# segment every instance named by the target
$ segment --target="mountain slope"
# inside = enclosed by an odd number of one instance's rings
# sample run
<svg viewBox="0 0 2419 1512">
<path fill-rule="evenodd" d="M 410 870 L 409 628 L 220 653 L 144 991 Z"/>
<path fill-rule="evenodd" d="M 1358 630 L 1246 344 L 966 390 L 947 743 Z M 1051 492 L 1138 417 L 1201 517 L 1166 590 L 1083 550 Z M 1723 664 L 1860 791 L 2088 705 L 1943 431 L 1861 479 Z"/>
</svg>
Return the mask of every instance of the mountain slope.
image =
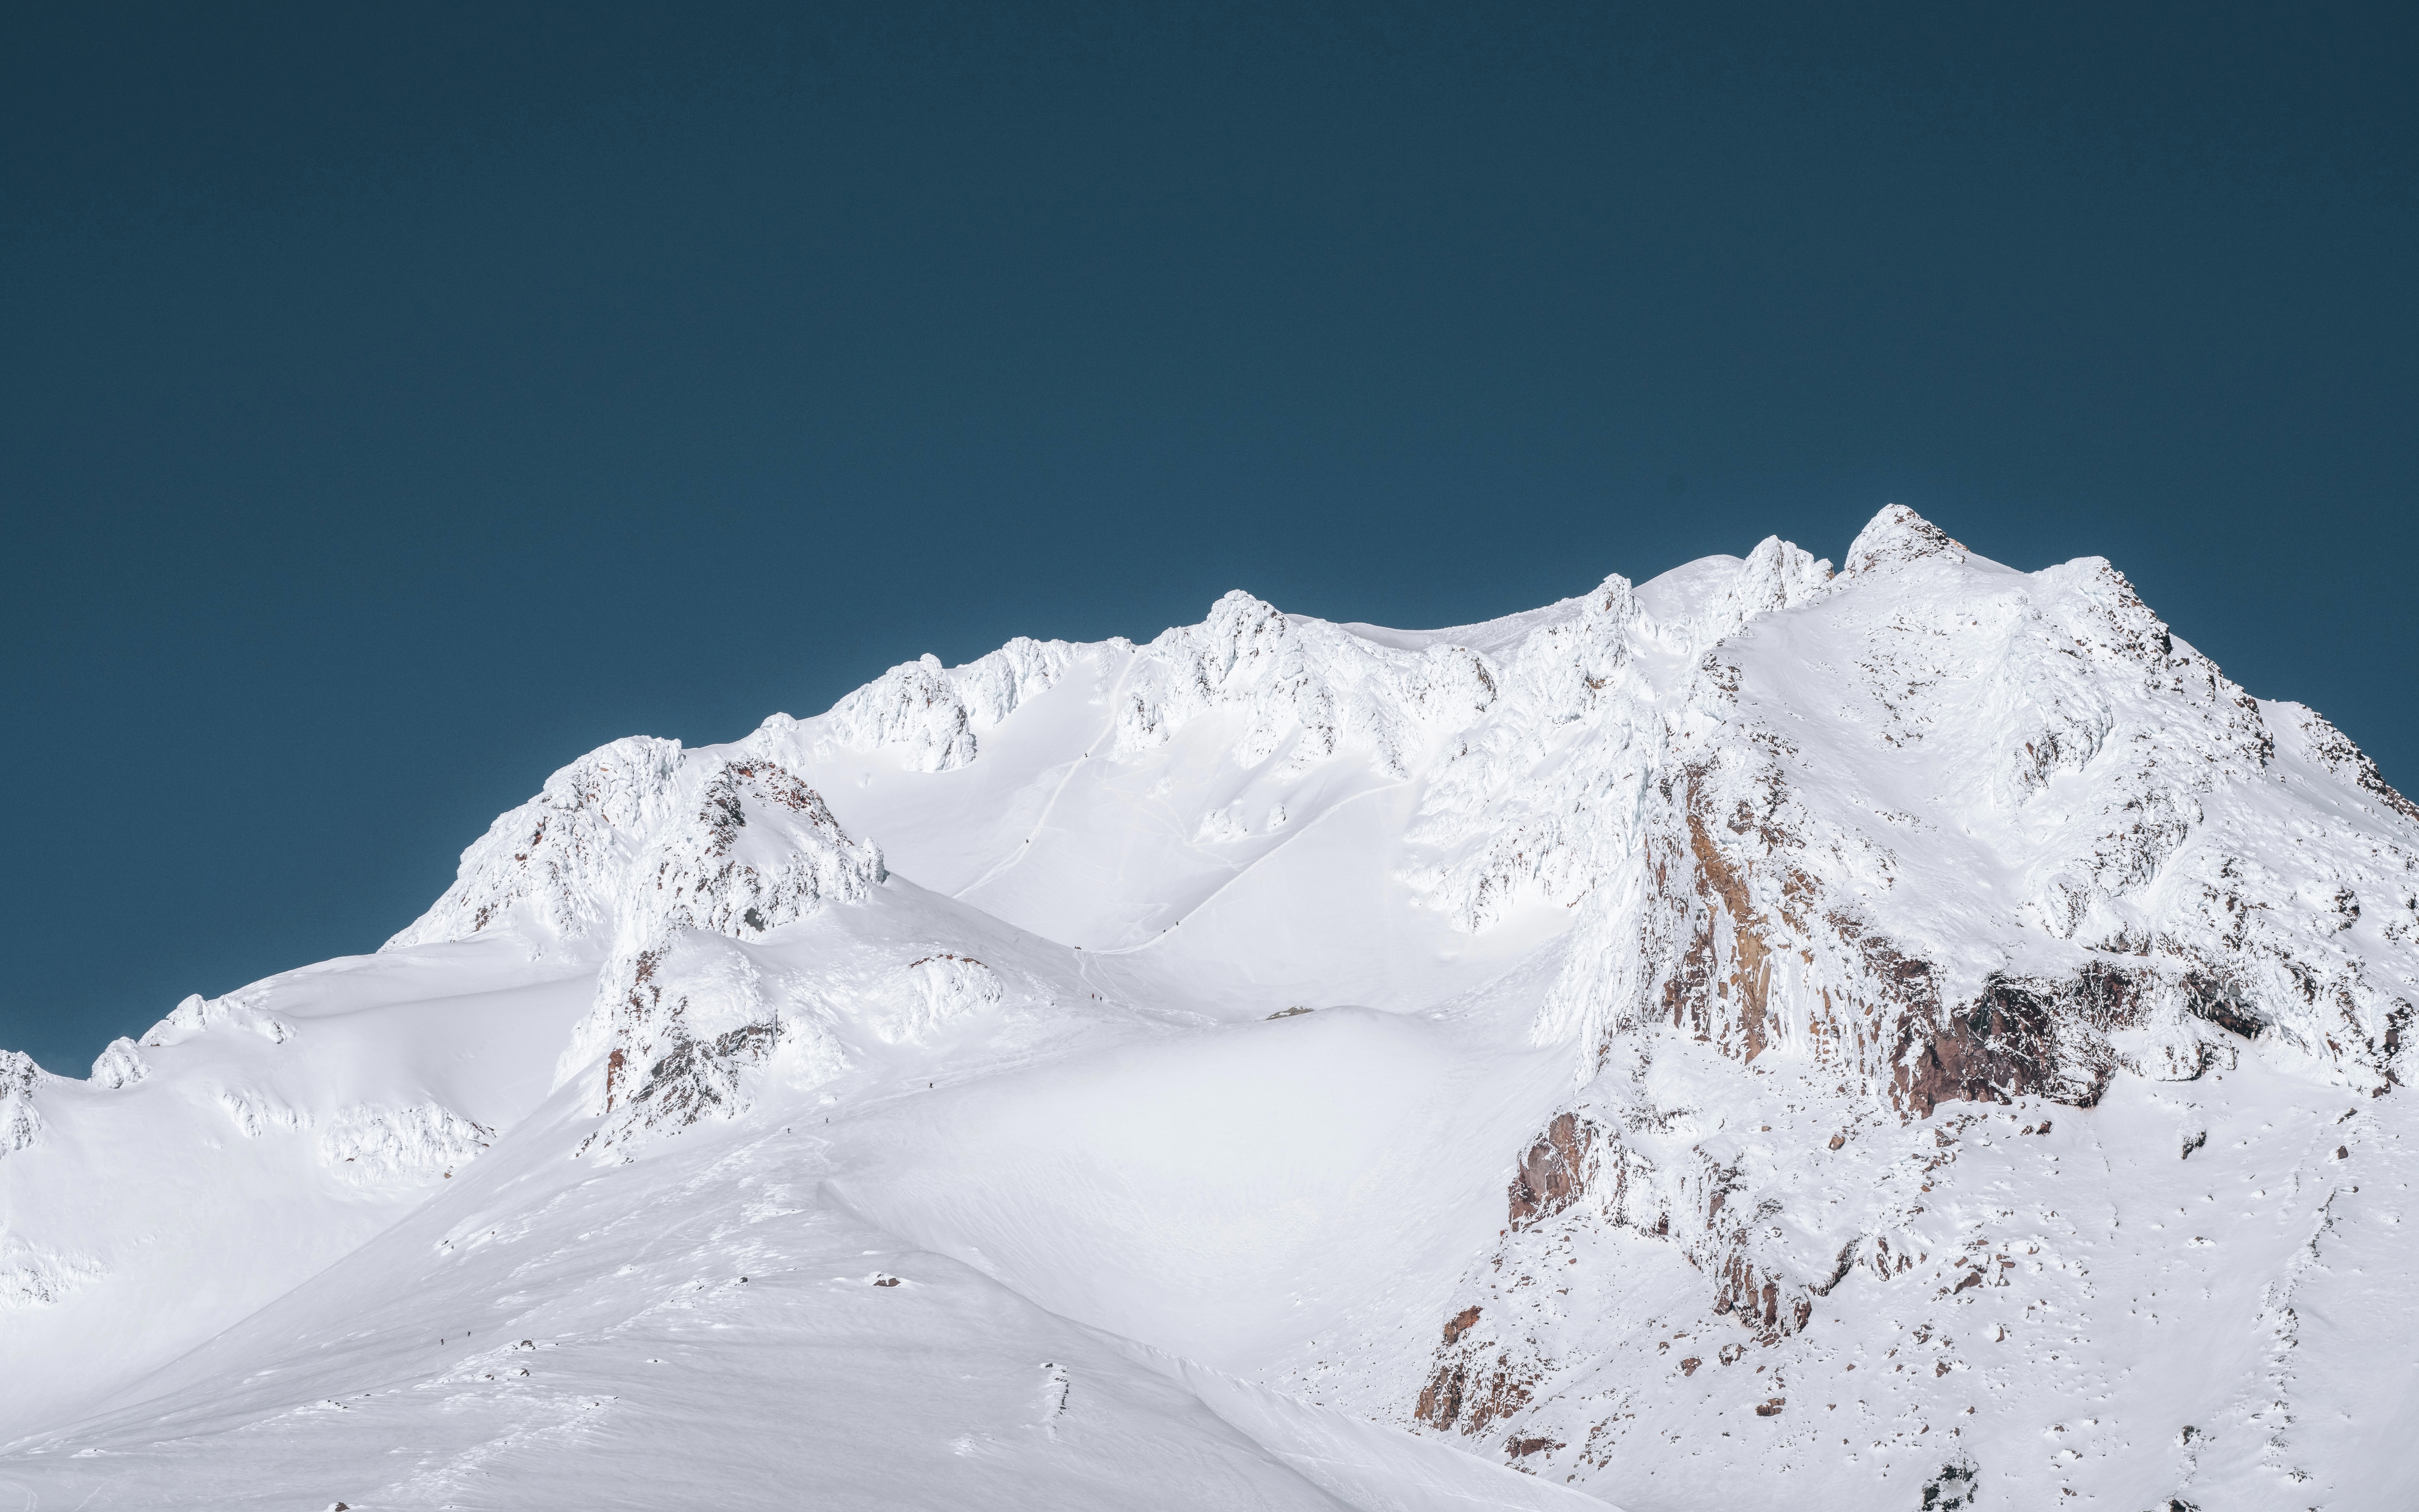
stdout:
<svg viewBox="0 0 2419 1512">
<path fill-rule="evenodd" d="M 1297 618 L 1239 593 L 1148 644 L 1017 641 L 964 668 L 909 662 L 813 719 L 778 716 L 727 748 L 626 739 L 575 762 L 466 853 L 455 887 L 384 949 L 188 1005 L 77 1084 L 0 1067 L 0 1323 L 18 1370 L 0 1386 L 0 1481 L 38 1504 L 378 1506 L 618 1504 L 1450 1505 L 1830 1506 L 2392 1504 L 2387 1424 L 2419 1391 L 2419 1332 L 2395 1242 L 2411 1178 L 2401 1074 L 2419 969 L 2419 814 L 2319 715 L 2253 699 L 2169 630 L 2105 562 L 2015 573 L 1893 506 L 1830 565 L 1780 540 L 1486 625 L 1418 633 Z"/>
</svg>

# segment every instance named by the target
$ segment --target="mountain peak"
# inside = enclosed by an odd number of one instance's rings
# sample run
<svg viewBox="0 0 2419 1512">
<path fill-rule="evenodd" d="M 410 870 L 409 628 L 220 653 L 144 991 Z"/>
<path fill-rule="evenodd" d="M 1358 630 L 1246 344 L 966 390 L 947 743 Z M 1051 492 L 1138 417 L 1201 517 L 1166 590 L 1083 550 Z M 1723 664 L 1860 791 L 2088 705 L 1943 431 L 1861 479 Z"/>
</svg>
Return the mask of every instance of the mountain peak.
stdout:
<svg viewBox="0 0 2419 1512">
<path fill-rule="evenodd" d="M 1893 503 L 1882 508 L 1855 538 L 1844 559 L 1843 574 L 1857 575 L 1942 555 L 1962 563 L 1966 548 L 1908 506 Z"/>
<path fill-rule="evenodd" d="M 632 736 L 571 763 L 468 849 L 454 887 L 390 948 L 185 1002 L 77 1083 L 0 1051 L 0 1484 L 53 1504 L 443 1504 L 470 1483 L 494 1507 L 756 1502 L 801 1483 L 834 1505 L 1147 1505 L 1173 1512 L 1406 1507 L 1601 1508 L 1590 1488 L 1833 1509 L 1966 1504 L 1980 1473 L 2013 1506 L 2142 1497 L 2136 1445 L 2196 1424 L 2179 1480 L 2200 1504 L 2264 1504 L 2288 1472 L 2309 1504 L 2349 1504 L 2398 1469 L 2386 1422 L 2419 1343 L 2399 1224 L 2419 1115 L 2407 1090 L 2419 986 L 2419 812 L 2316 713 L 2256 700 L 2180 642 L 2108 563 L 2001 569 L 1895 504 L 1857 537 L 1844 579 L 1780 537 L 1478 625 L 1403 632 L 1291 615 L 1240 591 L 1148 643 L 1014 640 L 967 664 L 907 660 L 809 719 L 775 718 L 732 747 Z"/>
</svg>

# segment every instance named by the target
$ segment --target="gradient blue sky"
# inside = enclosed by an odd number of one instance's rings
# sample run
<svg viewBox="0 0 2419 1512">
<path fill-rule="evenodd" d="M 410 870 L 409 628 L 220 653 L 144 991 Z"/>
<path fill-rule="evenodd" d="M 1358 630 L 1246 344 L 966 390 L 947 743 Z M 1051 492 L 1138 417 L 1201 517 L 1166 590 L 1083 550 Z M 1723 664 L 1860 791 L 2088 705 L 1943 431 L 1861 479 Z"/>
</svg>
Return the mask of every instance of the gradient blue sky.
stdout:
<svg viewBox="0 0 2419 1512">
<path fill-rule="evenodd" d="M 2406 784 L 2419 781 L 2411 681 L 2419 443 L 2419 63 L 2411 8 L 2045 7 L 881 6 L 14 9 L 0 26 L 0 709 L 5 709 L 0 1040 L 67 1073 L 194 992 L 377 945 L 444 887 L 461 846 L 580 750 L 630 732 L 727 740 L 776 709 L 809 714 L 899 659 L 972 657 L 1012 635 L 1147 638 L 1236 585 L 1319 616 L 1421 625 L 1478 620 L 1780 533 L 1832 557 L 1881 502 L 1909 502 L 1986 554 L 2026 567 L 2099 552 L 2253 691 L 2319 706 Z"/>
</svg>

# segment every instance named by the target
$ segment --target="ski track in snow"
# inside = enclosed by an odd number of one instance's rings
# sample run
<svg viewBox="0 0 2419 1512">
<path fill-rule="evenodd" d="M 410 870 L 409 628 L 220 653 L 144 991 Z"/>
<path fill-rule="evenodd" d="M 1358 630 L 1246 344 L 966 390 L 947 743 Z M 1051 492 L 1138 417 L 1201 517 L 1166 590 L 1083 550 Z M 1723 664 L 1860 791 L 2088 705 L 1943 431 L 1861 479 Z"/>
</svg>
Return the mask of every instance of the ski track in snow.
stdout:
<svg viewBox="0 0 2419 1512">
<path fill-rule="evenodd" d="M 1289 617 L 1240 593 L 1148 645 L 1018 641 L 963 668 L 907 662 L 823 714 L 701 750 L 634 736 L 575 761 L 466 852 L 455 887 L 386 948 L 184 1003 L 74 1081 L 0 1057 L 0 1508 L 243 1507 L 1476 1508 L 2400 1507 L 2399 1423 L 2419 1401 L 2406 1056 L 2419 988 L 2419 812 L 2323 717 L 2244 694 L 2095 559 L 2016 574 L 1894 505 L 1831 567 L 1780 540 L 1485 625 L 1418 633 Z"/>
</svg>

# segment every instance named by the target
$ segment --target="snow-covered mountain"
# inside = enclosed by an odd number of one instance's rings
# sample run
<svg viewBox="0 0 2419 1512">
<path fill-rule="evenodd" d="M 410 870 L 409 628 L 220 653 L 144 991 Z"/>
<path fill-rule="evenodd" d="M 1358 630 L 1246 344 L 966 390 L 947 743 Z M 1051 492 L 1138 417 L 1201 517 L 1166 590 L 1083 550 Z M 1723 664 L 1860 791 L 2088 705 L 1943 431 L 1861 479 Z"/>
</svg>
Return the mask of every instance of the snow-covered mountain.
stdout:
<svg viewBox="0 0 2419 1512">
<path fill-rule="evenodd" d="M 1297 618 L 1239 592 L 1148 644 L 1017 641 L 962 668 L 910 661 L 821 714 L 702 749 L 635 736 L 580 757 L 466 851 L 455 887 L 384 948 L 184 1004 L 74 1082 L 0 1057 L 0 1485 L 29 1507 L 1584 1508 L 2389 1507 L 2408 1504 L 2396 1426 L 2419 1402 L 2419 1267 L 2400 1245 L 2413 1172 L 2404 1051 L 2419 990 L 2419 812 L 2321 716 L 2240 689 L 2096 558 L 2021 574 L 1892 506 L 1831 566 L 1780 540 L 1487 624 L 1420 633 Z"/>
</svg>

